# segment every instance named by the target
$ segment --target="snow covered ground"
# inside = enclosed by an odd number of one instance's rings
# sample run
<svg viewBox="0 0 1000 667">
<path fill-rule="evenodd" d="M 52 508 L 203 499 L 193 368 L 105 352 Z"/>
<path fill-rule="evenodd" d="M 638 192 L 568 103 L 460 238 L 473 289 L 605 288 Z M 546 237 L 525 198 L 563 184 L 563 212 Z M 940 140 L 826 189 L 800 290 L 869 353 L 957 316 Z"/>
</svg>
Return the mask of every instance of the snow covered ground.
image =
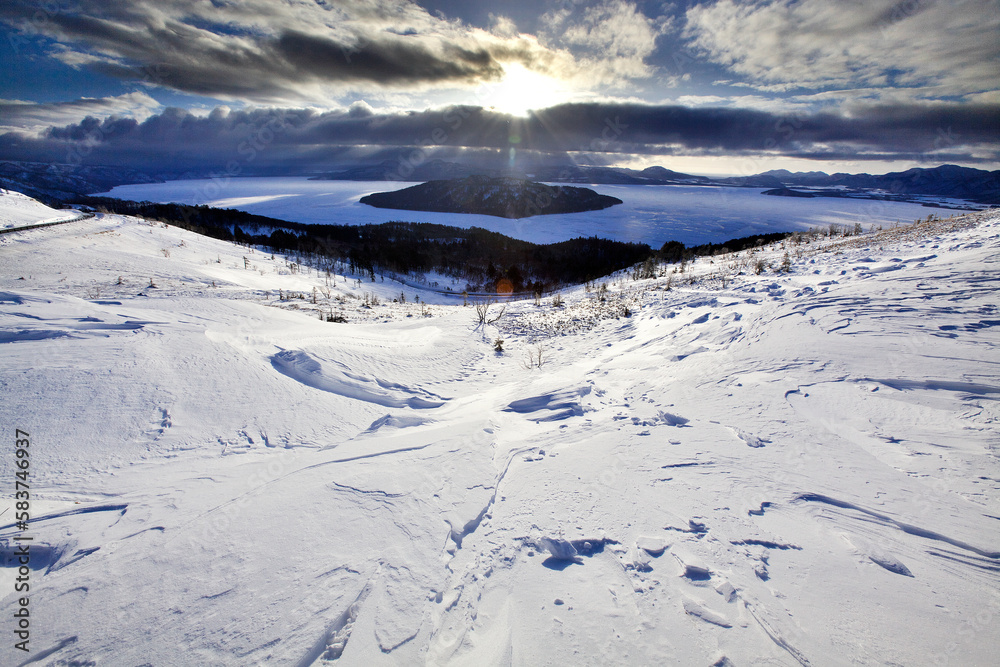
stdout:
<svg viewBox="0 0 1000 667">
<path fill-rule="evenodd" d="M 563 292 L 564 304 L 513 302 L 494 326 L 477 326 L 473 306 L 396 284 L 326 277 L 279 257 L 131 218 L 108 216 L 0 237 L 0 424 L 8 441 L 0 460 L 4 499 L 0 533 L 12 555 L 15 428 L 31 434 L 31 655 L 14 651 L 15 570 L 9 562 L 2 585 L 2 664 L 202 665 L 464 665 L 663 664 L 704 665 L 994 664 L 1000 644 L 1000 469 L 998 459 L 1000 217 L 994 212 L 845 239 L 823 240 L 662 268 L 662 277 L 636 281 L 625 275 Z M 343 313 L 347 324 L 320 321 L 319 312 Z M 775 272 L 788 251 L 791 272 Z"/>
<path fill-rule="evenodd" d="M 55 222 L 72 219 L 79 216 L 79 212 L 53 209 L 19 192 L 7 190 L 0 188 L 0 230 L 50 222 Z"/>
<path fill-rule="evenodd" d="M 291 221 L 333 224 L 375 224 L 391 221 L 429 222 L 465 228 L 475 226 L 542 244 L 595 235 L 616 240 L 647 243 L 655 249 L 670 239 L 691 245 L 771 232 L 800 230 L 832 224 L 873 226 L 908 223 L 940 211 L 909 203 L 831 198 L 804 199 L 761 195 L 762 189 L 726 187 L 611 185 L 589 185 L 594 191 L 622 199 L 624 203 L 599 211 L 538 216 L 519 220 L 510 220 L 484 215 L 403 211 L 372 208 L 357 201 L 368 193 L 401 189 L 414 184 L 389 181 L 310 181 L 304 178 L 220 178 L 120 186 L 111 191 L 109 195 L 126 199 L 232 208 Z"/>
</svg>

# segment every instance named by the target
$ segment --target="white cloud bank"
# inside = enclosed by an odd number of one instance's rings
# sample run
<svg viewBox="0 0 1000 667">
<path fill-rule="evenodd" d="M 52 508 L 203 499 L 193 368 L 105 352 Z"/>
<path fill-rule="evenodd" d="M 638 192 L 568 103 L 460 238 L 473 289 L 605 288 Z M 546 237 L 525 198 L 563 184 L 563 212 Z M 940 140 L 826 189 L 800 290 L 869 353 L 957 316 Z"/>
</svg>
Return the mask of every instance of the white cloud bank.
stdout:
<svg viewBox="0 0 1000 667">
<path fill-rule="evenodd" d="M 981 102 L 982 95 L 996 90 L 1000 81 L 1000 0 L 958 0 L 953 2 L 873 0 L 841 2 L 822 0 L 776 0 L 768 2 L 737 3 L 732 0 L 718 0 L 711 4 L 688 8 L 685 35 L 705 56 L 763 90 L 794 87 L 818 89 L 865 87 L 913 89 L 915 97 L 975 96 Z"/>
</svg>

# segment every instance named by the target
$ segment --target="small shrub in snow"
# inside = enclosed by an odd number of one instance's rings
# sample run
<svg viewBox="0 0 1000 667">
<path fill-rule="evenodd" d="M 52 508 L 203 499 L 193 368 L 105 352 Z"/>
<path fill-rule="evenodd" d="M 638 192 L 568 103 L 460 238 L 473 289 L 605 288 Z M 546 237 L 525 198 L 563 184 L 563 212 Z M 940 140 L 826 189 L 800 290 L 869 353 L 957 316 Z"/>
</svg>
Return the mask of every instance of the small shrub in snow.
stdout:
<svg viewBox="0 0 1000 667">
<path fill-rule="evenodd" d="M 536 367 L 540 369 L 545 361 L 545 349 L 540 343 L 535 346 L 534 350 L 529 349 L 526 353 L 525 358 L 522 364 L 526 369 L 530 370 Z"/>
<path fill-rule="evenodd" d="M 504 340 L 498 337 L 494 341 L 493 346 L 494 344 L 494 351 L 499 354 L 502 354 L 504 350 L 503 347 Z"/>
<path fill-rule="evenodd" d="M 494 318 L 489 318 L 489 309 L 496 302 L 492 299 L 486 298 L 484 299 L 475 299 L 473 302 L 476 312 L 478 324 L 493 324 L 502 318 L 506 308 L 505 304 Z"/>
<path fill-rule="evenodd" d="M 506 305 L 503 305 L 500 310 L 496 316 L 492 318 L 487 318 L 486 323 L 488 324 L 492 324 L 500 320 L 504 314 L 506 309 Z"/>
</svg>

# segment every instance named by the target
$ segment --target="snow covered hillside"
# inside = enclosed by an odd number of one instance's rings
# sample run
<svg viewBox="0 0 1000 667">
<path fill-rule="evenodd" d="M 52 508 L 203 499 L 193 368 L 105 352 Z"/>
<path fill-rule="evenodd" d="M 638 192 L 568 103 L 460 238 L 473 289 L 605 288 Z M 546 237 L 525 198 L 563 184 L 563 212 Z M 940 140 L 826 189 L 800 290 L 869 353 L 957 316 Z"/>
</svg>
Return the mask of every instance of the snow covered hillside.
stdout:
<svg viewBox="0 0 1000 667">
<path fill-rule="evenodd" d="M 73 219 L 80 216 L 77 211 L 62 211 L 53 209 L 22 193 L 0 188 L 0 229 L 14 228 L 37 224 Z"/>
<path fill-rule="evenodd" d="M 136 665 L 469 665 L 660 664 L 711 665 L 992 664 L 1000 647 L 1000 311 L 1000 215 L 985 213 L 844 239 L 829 239 L 660 268 L 660 276 L 639 281 L 626 274 L 540 301 L 513 302 L 493 325 L 479 325 L 473 304 L 398 284 L 319 274 L 288 259 L 133 218 L 107 216 L 0 237 L 0 421 L 6 441 L 0 461 L 4 500 L 0 531 L 8 561 L 1 581 L 0 663 Z M 30 655 L 15 650 L 15 536 L 31 534 Z M 14 521 L 15 428 L 30 434 L 31 524 L 22 532 Z"/>
</svg>

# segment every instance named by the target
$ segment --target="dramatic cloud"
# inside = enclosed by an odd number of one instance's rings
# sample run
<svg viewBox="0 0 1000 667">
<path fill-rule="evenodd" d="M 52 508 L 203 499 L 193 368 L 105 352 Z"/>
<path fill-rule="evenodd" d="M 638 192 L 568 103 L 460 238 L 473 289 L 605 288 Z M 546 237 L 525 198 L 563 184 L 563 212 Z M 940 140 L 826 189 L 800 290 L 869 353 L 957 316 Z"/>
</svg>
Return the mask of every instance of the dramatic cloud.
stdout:
<svg viewBox="0 0 1000 667">
<path fill-rule="evenodd" d="M 888 89 L 915 88 L 918 96 L 940 98 L 995 91 L 1000 81 L 1000 0 L 957 0 L 949 3 L 930 0 L 886 0 L 839 2 L 824 0 L 774 0 L 743 3 L 732 0 L 717 0 L 711 4 L 694 6 L 687 10 L 686 37 L 706 56 L 763 89 L 876 87 Z"/>
<path fill-rule="evenodd" d="M 658 38 L 670 29 L 673 20 L 668 17 L 649 17 L 639 11 L 635 4 L 621 0 L 606 0 L 593 6 L 583 7 L 576 3 L 562 3 L 561 7 L 541 16 L 538 36 L 542 44 L 559 51 L 566 50 L 573 55 L 573 64 L 562 68 L 559 75 L 591 85 L 620 89 L 627 87 L 632 80 L 652 77 L 657 69 L 648 62 L 656 51 Z"/>
<path fill-rule="evenodd" d="M 618 0 L 614 0 L 583 9 L 580 17 L 576 18 L 573 11 L 569 9 L 550 14 L 546 17 L 548 39 L 554 43 L 582 47 L 581 57 L 592 61 L 597 66 L 590 68 L 590 76 L 600 73 L 604 83 L 624 83 L 624 79 L 650 76 L 653 72 L 646 60 L 655 52 L 657 39 L 671 23 L 664 19 L 654 20 L 639 12 L 634 4 Z M 601 67 L 597 64 L 606 59 L 609 67 Z"/>
<path fill-rule="evenodd" d="M 114 97 L 96 98 L 85 98 L 68 102 L 46 103 L 36 103 L 12 100 L 0 100 L 0 132 L 23 130 L 31 132 L 41 132 L 52 126 L 79 123 L 87 117 L 128 116 L 143 120 L 162 108 L 161 104 L 145 93 L 137 92 Z"/>
<path fill-rule="evenodd" d="M 254 109 L 235 111 L 220 107 L 205 117 L 172 108 L 141 122 L 123 118 L 94 119 L 49 130 L 38 138 L 11 132 L 0 137 L 0 159 L 42 159 L 55 162 L 122 165 L 157 172 L 197 169 L 245 173 L 268 168 L 324 169 L 351 160 L 393 160 L 414 165 L 433 157 L 486 159 L 492 156 L 506 160 L 511 149 L 526 160 L 575 161 L 584 164 L 606 163 L 622 156 L 717 155 L 779 155 L 816 158 L 895 159 L 977 162 L 1000 159 L 1000 106 L 957 104 L 882 106 L 854 110 L 852 115 L 828 113 L 785 115 L 761 110 L 627 104 L 565 104 L 520 119 L 476 107 L 458 107 L 397 114 L 377 113 L 365 105 L 325 112 L 300 109 Z"/>
<path fill-rule="evenodd" d="M 14 73 L 0 100 L 0 146 L 4 156 L 61 161 L 190 165 L 238 163 L 256 169 L 271 165 L 333 168 L 409 155 L 505 161 L 511 158 L 635 164 L 649 156 L 734 157 L 752 155 L 965 162 L 998 165 L 997 114 L 1000 102 L 1000 0 L 702 0 L 680 3 L 627 0 L 520 0 L 489 4 L 481 0 L 63 0 L 6 0 L 0 4 L 0 22 L 6 26 Z M 245 142 L 260 132 L 274 137 L 247 152 Z M 53 103 L 79 90 L 93 91 L 88 98 Z M 80 73 L 70 89 L 65 87 L 69 67 Z M 234 110 L 199 111 L 223 103 Z M 155 100 L 189 110 L 164 110 Z M 283 117 L 275 133 L 273 114 Z"/>
<path fill-rule="evenodd" d="M 430 14 L 412 2 L 401 0 L 351 0 L 337 3 L 259 0 L 214 3 L 174 0 L 109 3 L 102 0 L 78 0 L 69 11 L 53 3 L 51 10 L 41 10 L 29 0 L 11 0 L 0 7 L 0 18 L 25 34 L 44 34 L 57 42 L 49 54 L 69 65 L 128 80 L 216 98 L 253 101 L 302 100 L 319 103 L 344 90 L 471 86 L 501 78 L 505 64 L 517 63 L 525 67 L 549 73 L 573 70 L 576 66 L 569 51 L 544 47 L 534 37 L 516 34 L 510 21 L 497 20 L 498 32 L 475 28 Z"/>
</svg>

